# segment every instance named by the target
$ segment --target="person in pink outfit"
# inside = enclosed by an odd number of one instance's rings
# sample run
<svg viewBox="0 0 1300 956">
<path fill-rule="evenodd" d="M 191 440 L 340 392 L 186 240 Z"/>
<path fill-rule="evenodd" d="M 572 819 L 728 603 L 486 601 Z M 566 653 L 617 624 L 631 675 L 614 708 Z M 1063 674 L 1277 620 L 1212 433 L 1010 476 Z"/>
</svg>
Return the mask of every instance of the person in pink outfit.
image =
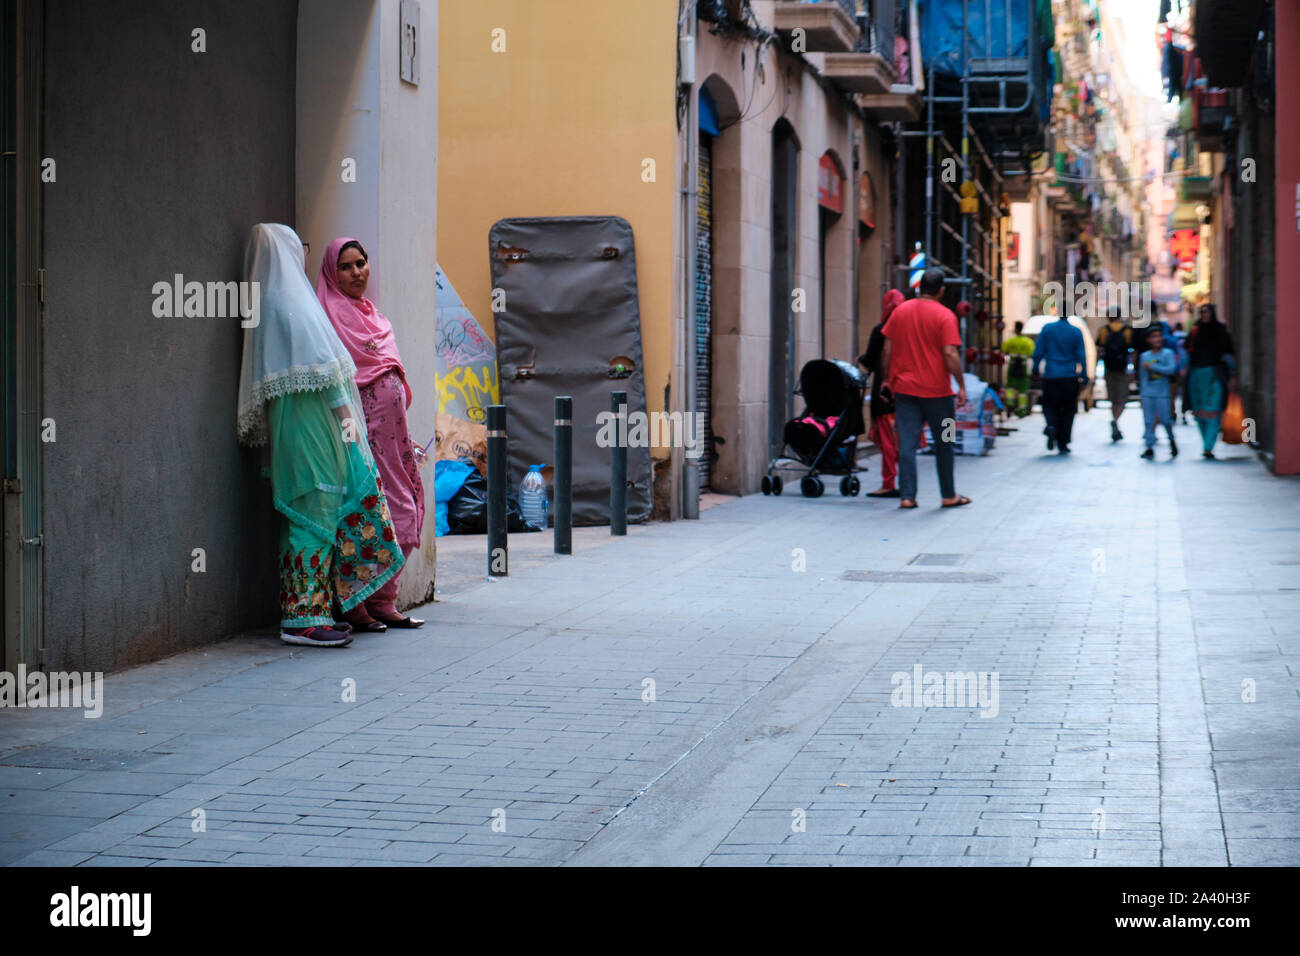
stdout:
<svg viewBox="0 0 1300 956">
<path fill-rule="evenodd" d="M 889 289 L 882 300 L 880 322 L 872 329 L 866 353 L 858 358 L 858 364 L 871 375 L 872 390 L 870 403 L 871 423 L 868 436 L 881 452 L 882 485 L 879 489 L 867 493 L 867 497 L 882 498 L 896 498 L 901 495 L 895 486 L 897 473 L 898 449 L 895 416 L 896 410 L 891 396 L 881 395 L 884 382 L 879 365 L 885 340 L 882 330 L 895 308 L 906 299 L 899 290 Z"/>
<path fill-rule="evenodd" d="M 382 490 L 388 505 L 397 542 L 405 556 L 419 546 L 425 513 L 424 491 L 405 415 L 412 399 L 391 323 L 365 295 L 370 276 L 369 257 L 359 241 L 348 236 L 332 240 L 323 256 L 316 292 L 328 318 L 356 365 L 356 383 L 360 392 L 369 442 L 380 476 Z M 366 601 L 366 609 L 372 617 L 369 629 L 382 630 L 388 627 L 421 627 L 423 620 L 402 616 L 395 607 L 399 579 L 396 575 Z"/>
</svg>

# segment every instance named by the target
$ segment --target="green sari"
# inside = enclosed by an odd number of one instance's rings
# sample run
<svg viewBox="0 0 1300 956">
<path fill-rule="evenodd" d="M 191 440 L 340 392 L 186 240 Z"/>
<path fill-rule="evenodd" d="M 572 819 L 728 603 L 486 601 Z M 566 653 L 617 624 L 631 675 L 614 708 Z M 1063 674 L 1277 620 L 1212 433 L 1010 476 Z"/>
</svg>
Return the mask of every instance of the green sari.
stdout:
<svg viewBox="0 0 1300 956">
<path fill-rule="evenodd" d="M 400 571 L 405 559 L 397 543 L 374 461 L 371 456 L 353 383 L 316 392 L 295 392 L 272 400 L 267 407 L 271 444 L 271 475 L 274 505 L 286 519 L 281 537 L 281 626 L 289 629 L 333 624 L 335 606 L 341 613 L 354 609 Z"/>
</svg>

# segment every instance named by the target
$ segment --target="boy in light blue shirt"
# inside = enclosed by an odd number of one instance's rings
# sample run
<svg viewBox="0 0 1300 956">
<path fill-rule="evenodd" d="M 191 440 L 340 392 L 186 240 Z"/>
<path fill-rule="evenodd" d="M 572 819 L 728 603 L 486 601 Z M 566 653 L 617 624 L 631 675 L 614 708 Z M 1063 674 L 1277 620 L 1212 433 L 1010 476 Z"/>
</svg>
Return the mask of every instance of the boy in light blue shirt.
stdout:
<svg viewBox="0 0 1300 956">
<path fill-rule="evenodd" d="M 1141 457 L 1145 459 L 1153 459 L 1157 424 L 1163 423 L 1169 439 L 1171 457 L 1177 457 L 1178 451 L 1173 432 L 1171 383 L 1177 382 L 1178 360 L 1176 352 L 1164 344 L 1163 330 L 1158 326 L 1153 326 L 1147 334 L 1146 349 L 1138 356 L 1139 395 L 1145 423 L 1144 439 L 1146 447 Z"/>
</svg>

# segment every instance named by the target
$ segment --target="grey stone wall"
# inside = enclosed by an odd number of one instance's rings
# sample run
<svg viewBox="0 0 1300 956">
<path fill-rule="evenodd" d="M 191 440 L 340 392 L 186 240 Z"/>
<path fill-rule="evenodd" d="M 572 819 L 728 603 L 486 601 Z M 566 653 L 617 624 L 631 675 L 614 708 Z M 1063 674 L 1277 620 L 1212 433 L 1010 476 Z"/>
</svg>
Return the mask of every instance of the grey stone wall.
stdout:
<svg viewBox="0 0 1300 956">
<path fill-rule="evenodd" d="M 152 285 L 181 273 L 190 281 L 238 280 L 247 232 L 256 221 L 293 222 L 296 0 L 49 0 L 46 23 L 45 154 L 57 162 L 57 181 L 45 186 L 45 414 L 55 419 L 57 440 L 45 448 L 45 667 L 109 670 L 213 641 L 251 627 L 274 625 L 278 617 L 274 553 L 278 529 L 258 457 L 236 445 L 234 426 L 242 332 L 237 318 L 154 318 Z M 206 30 L 206 53 L 192 52 L 192 30 Z M 191 571 L 193 549 L 206 551 L 206 573 Z"/>
</svg>

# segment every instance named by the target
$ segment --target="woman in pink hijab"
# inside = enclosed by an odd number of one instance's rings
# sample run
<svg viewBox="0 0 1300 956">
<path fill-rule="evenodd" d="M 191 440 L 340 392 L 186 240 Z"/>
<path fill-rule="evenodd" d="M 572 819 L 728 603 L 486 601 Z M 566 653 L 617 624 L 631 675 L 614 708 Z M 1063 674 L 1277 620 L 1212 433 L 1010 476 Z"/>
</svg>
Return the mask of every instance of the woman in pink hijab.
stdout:
<svg viewBox="0 0 1300 956">
<path fill-rule="evenodd" d="M 360 392 L 372 454 L 378 466 L 382 491 L 387 501 L 397 542 L 405 556 L 419 546 L 425 511 L 424 492 L 408 430 L 406 411 L 412 399 L 390 321 L 364 296 L 371 273 L 366 252 L 358 241 L 346 236 L 331 241 L 323 257 L 316 293 L 334 328 L 356 365 L 356 383 Z M 365 602 L 375 630 L 391 627 L 411 628 L 423 625 L 423 620 L 401 616 L 395 605 L 399 578 L 395 576 Z"/>
</svg>

